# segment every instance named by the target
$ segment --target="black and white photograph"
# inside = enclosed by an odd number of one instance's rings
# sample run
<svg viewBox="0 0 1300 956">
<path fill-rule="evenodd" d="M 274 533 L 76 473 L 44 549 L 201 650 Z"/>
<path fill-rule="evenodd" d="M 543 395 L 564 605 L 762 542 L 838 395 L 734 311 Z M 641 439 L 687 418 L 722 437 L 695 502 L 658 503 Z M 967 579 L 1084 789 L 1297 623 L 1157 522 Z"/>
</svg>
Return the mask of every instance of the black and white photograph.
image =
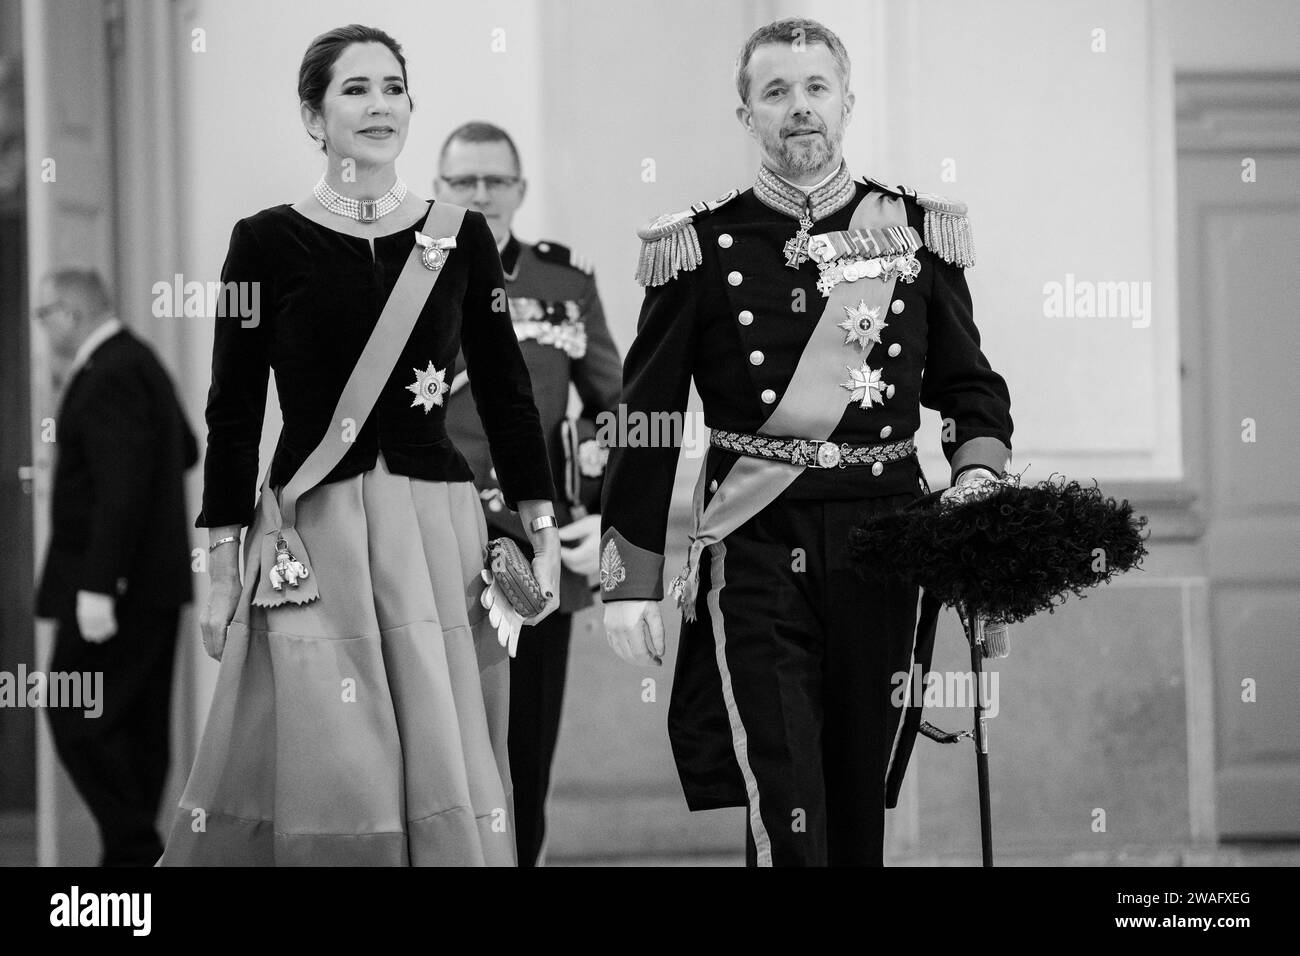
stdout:
<svg viewBox="0 0 1300 956">
<path fill-rule="evenodd" d="M 1300 863 L 1300 375 L 1300 3 L 1255 0 L 0 0 L 0 880 L 40 890 L 3 923 L 169 937 L 173 893 L 280 886 L 265 868 L 303 867 L 302 903 L 337 885 L 338 867 L 514 867 L 568 871 L 480 894 L 568 894 L 577 870 L 602 869 L 597 894 L 696 886 L 630 871 L 887 867 L 953 885 L 1044 889 L 1044 868 L 1094 887 L 1041 902 L 1119 936 L 1162 927 L 1231 936 L 1254 925 L 1253 879 Z M 426 894 L 428 881 L 382 877 L 377 885 Z"/>
</svg>

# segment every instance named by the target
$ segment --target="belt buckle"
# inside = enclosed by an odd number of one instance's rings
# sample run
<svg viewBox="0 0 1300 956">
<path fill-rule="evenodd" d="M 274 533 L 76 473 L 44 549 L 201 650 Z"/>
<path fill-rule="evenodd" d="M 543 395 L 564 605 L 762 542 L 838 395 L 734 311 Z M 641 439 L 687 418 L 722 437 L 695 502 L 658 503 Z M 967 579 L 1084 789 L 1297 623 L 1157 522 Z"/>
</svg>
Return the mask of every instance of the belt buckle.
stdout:
<svg viewBox="0 0 1300 956">
<path fill-rule="evenodd" d="M 830 441 L 816 442 L 816 450 L 813 459 L 815 463 L 813 467 L 828 469 L 837 467 L 841 465 L 842 453 L 840 446 Z"/>
</svg>

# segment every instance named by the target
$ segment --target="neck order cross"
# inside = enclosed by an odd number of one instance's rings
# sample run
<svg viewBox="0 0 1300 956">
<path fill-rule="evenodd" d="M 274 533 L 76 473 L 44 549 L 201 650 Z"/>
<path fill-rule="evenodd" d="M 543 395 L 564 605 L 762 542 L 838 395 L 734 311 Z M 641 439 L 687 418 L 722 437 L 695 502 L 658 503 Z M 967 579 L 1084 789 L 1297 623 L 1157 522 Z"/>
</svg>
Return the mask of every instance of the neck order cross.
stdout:
<svg viewBox="0 0 1300 956">
<path fill-rule="evenodd" d="M 775 210 L 798 220 L 800 229 L 785 245 L 786 266 L 797 269 L 808 259 L 809 231 L 817 220 L 823 219 L 846 206 L 855 194 L 855 188 L 846 163 L 842 162 L 836 174 L 827 182 L 808 194 L 784 180 L 765 166 L 760 167 L 754 188 L 755 196 L 766 205 Z"/>
</svg>

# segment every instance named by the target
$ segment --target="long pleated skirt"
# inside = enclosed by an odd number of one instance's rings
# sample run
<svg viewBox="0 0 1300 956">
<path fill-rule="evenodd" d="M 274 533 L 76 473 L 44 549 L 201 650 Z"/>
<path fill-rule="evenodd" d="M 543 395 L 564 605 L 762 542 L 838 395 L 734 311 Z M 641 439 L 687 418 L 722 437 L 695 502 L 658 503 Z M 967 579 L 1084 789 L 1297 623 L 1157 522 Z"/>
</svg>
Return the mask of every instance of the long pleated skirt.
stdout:
<svg viewBox="0 0 1300 956">
<path fill-rule="evenodd" d="M 381 456 L 373 470 L 346 480 L 319 486 L 299 499 L 296 519 L 321 596 L 310 604 L 264 608 L 250 606 L 254 581 L 248 579 L 223 652 L 216 690 L 199 749 L 160 865 L 514 865 L 513 810 L 507 755 L 508 659 L 479 604 L 486 527 L 473 484 L 423 481 L 390 474 Z M 265 534 L 259 513 L 249 536 Z"/>
</svg>

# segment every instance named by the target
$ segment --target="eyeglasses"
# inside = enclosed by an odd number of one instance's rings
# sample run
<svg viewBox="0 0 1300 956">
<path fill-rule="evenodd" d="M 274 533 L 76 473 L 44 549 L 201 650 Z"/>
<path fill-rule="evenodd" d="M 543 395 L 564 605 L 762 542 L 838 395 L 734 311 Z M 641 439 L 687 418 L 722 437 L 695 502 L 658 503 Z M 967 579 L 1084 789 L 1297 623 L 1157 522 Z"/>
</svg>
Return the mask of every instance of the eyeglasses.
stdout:
<svg viewBox="0 0 1300 956">
<path fill-rule="evenodd" d="M 451 177 L 443 176 L 439 177 L 453 193 L 468 194 L 474 192 L 481 181 L 488 194 L 500 195 L 519 184 L 521 177 L 517 176 L 487 175 L 483 176 L 466 175 Z"/>
<path fill-rule="evenodd" d="M 33 309 L 33 315 L 37 321 L 43 322 L 50 316 L 58 312 L 66 310 L 66 306 L 62 301 L 57 301 L 47 305 L 39 306 Z"/>
</svg>

